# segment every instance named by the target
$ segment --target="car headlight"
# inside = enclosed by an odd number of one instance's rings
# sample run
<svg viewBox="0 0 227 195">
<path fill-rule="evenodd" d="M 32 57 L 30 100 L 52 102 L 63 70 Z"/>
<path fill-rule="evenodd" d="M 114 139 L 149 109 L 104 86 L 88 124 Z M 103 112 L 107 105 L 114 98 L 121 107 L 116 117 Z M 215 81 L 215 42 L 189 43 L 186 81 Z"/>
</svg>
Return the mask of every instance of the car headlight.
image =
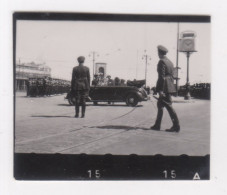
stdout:
<svg viewBox="0 0 227 195">
<path fill-rule="evenodd" d="M 144 96 L 146 97 L 147 95 L 147 93 L 145 89 L 143 88 L 139 88 L 139 92 Z"/>
<path fill-rule="evenodd" d="M 140 91 L 138 91 L 137 94 L 141 97 L 143 97 L 144 96 L 142 92 Z"/>
</svg>

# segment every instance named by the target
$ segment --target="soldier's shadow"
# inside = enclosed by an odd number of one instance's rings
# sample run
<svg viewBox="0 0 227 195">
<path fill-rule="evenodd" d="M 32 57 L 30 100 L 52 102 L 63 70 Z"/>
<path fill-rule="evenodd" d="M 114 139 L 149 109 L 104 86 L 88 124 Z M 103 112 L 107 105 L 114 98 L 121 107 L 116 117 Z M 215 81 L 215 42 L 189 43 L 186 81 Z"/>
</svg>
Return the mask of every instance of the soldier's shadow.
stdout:
<svg viewBox="0 0 227 195">
<path fill-rule="evenodd" d="M 61 115 L 63 116 L 59 115 L 55 116 L 57 115 L 53 116 L 54 115 L 33 115 L 30 117 L 34 117 L 47 118 L 57 118 L 58 117 L 63 118 L 61 117 L 68 118 L 75 118 L 72 116 L 67 116 Z"/>
<path fill-rule="evenodd" d="M 103 104 L 105 103 L 101 104 L 101 103 L 96 105 L 92 104 L 88 104 L 85 106 L 90 107 L 130 107 L 124 104 Z M 69 107 L 73 106 L 73 107 L 76 105 L 72 105 L 65 103 L 67 104 L 58 104 L 58 106 L 64 106 Z M 140 104 L 136 106 L 134 107 L 142 107 L 144 106 Z"/>
<path fill-rule="evenodd" d="M 99 105 L 88 104 L 87 106 L 101 107 L 130 107 L 124 104 L 97 104 Z M 134 106 L 137 107 L 143 107 L 143 105 L 136 105 L 138 106 Z"/>
<path fill-rule="evenodd" d="M 94 128 L 107 129 L 111 129 L 126 130 L 152 130 L 149 128 L 139 127 L 135 126 L 131 126 L 117 125 L 107 125 L 103 126 L 94 126 L 89 128 Z"/>
<path fill-rule="evenodd" d="M 58 104 L 58 106 L 71 106 L 73 105 L 67 104 Z"/>
</svg>

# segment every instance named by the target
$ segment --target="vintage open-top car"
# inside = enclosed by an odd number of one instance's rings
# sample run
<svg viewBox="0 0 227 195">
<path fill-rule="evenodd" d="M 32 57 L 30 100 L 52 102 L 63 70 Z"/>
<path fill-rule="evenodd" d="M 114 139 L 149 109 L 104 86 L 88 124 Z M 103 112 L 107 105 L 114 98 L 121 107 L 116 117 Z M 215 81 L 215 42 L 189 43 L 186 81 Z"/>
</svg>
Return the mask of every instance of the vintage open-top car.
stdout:
<svg viewBox="0 0 227 195">
<path fill-rule="evenodd" d="M 148 98 L 147 93 L 142 87 L 140 88 L 133 86 L 91 86 L 89 93 L 89 97 L 87 100 L 88 102 L 92 102 L 96 105 L 100 102 L 108 102 L 109 104 L 112 102 L 124 102 L 129 106 L 136 106 L 139 102 L 143 101 L 147 101 Z M 74 105 L 75 103 L 75 97 L 73 97 L 71 92 L 69 92 L 66 97 L 67 98 L 70 105 Z"/>
</svg>

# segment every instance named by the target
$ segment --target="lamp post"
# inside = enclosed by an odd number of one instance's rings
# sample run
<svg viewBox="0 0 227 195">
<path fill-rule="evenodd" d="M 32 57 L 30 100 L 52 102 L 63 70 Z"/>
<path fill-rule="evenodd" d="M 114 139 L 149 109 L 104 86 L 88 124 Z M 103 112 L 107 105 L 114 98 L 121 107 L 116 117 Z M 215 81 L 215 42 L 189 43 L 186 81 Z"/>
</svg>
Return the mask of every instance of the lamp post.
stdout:
<svg viewBox="0 0 227 195">
<path fill-rule="evenodd" d="M 191 98 L 190 91 L 189 74 L 189 61 L 190 55 L 194 52 L 198 52 L 195 49 L 195 41 L 196 33 L 192 31 L 185 31 L 181 33 L 180 45 L 180 50 L 178 51 L 185 53 L 187 58 L 187 69 L 186 86 L 186 91 L 184 99 L 187 100 L 189 100 Z"/>
<path fill-rule="evenodd" d="M 186 93 L 184 99 L 187 100 L 191 99 L 190 90 L 189 75 L 189 59 L 191 52 L 186 52 L 187 62 L 187 70 L 186 85 Z"/>
<path fill-rule="evenodd" d="M 148 59 L 151 60 L 151 57 L 150 56 L 146 54 L 146 50 L 144 50 L 144 54 L 145 53 L 142 58 L 143 59 L 145 59 L 145 86 L 146 88 L 147 78 L 147 71 Z"/>
<path fill-rule="evenodd" d="M 189 61 L 190 55 L 194 52 L 198 52 L 196 51 L 188 51 L 186 52 L 185 52 L 187 59 L 187 69 L 186 84 L 186 92 L 184 98 L 186 100 L 190 100 L 191 99 L 190 90 L 189 74 Z"/>
</svg>

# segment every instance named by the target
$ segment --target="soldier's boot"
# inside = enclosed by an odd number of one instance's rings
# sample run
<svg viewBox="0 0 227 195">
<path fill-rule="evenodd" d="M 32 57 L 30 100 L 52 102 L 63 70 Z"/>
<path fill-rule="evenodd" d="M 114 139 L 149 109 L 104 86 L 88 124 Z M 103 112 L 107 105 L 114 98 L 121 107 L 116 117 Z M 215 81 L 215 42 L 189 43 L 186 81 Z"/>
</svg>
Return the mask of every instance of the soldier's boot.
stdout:
<svg viewBox="0 0 227 195">
<path fill-rule="evenodd" d="M 158 111 L 158 112 L 155 124 L 150 128 L 150 129 L 159 131 L 161 127 L 161 123 L 163 115 L 163 108 L 159 108 Z"/>
<path fill-rule="evenodd" d="M 76 111 L 75 118 L 77 118 L 79 117 L 79 104 L 76 103 L 75 108 L 75 113 Z"/>
<path fill-rule="evenodd" d="M 176 113 L 174 109 L 170 110 L 171 111 L 168 110 L 172 121 L 173 125 L 170 129 L 166 129 L 167 132 L 179 132 L 180 131 L 180 127 L 179 120 Z"/>
<path fill-rule="evenodd" d="M 84 118 L 85 117 L 86 105 L 83 104 L 82 107 L 82 113 L 81 118 Z"/>
</svg>

